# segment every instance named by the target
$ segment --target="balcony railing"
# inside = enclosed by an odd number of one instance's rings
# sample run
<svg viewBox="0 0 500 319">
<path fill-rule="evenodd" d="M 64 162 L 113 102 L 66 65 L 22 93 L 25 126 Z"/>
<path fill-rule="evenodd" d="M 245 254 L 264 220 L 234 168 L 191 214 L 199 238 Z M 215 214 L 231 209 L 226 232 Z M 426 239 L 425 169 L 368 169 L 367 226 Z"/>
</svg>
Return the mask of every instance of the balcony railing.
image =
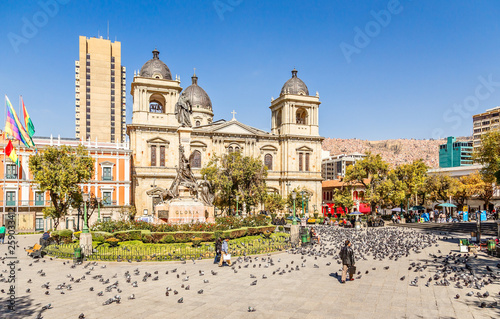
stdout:
<svg viewBox="0 0 500 319">
<path fill-rule="evenodd" d="M 102 180 L 105 181 L 111 181 L 112 180 L 112 176 L 108 176 L 104 175 L 103 177 L 102 175 Z"/>
<path fill-rule="evenodd" d="M 18 174 L 5 174 L 5 179 L 18 179 Z"/>
<path fill-rule="evenodd" d="M 33 207 L 46 207 L 51 205 L 51 201 L 49 200 L 4 200 L 6 201 L 0 200 L 0 208 L 4 206 L 7 207 L 26 207 L 24 208 Z M 118 204 L 116 200 L 111 200 L 106 202 L 102 201 L 101 202 L 101 207 L 118 206 Z M 83 202 L 82 204 L 82 210 L 83 208 Z"/>
</svg>

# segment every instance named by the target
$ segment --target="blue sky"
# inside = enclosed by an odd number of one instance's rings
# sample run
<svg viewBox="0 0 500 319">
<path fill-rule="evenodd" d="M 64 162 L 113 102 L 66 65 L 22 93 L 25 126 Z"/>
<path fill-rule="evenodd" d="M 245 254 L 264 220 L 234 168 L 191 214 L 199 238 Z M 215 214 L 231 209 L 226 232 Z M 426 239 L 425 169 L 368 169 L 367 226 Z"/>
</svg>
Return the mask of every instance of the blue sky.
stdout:
<svg viewBox="0 0 500 319">
<path fill-rule="evenodd" d="M 246 124 L 265 130 L 270 130 L 270 100 L 278 96 L 284 82 L 291 77 L 290 71 L 296 66 L 300 78 L 307 84 L 311 94 L 320 93 L 320 134 L 325 137 L 352 138 L 374 140 L 398 138 L 429 138 L 470 135 L 473 115 L 500 104 L 500 4 L 496 1 L 331 1 L 269 1 L 261 2 L 245 0 L 189 1 L 86 1 L 66 0 L 8 1 L 0 3 L 0 95 L 7 94 L 15 106 L 21 93 L 36 127 L 36 135 L 74 137 L 74 62 L 78 55 L 78 36 L 105 36 L 108 22 L 110 39 L 122 42 L 122 62 L 127 68 L 127 123 L 131 120 L 132 106 L 130 87 L 134 70 L 138 70 L 152 56 L 151 51 L 157 46 L 161 58 L 169 67 L 172 73 L 180 75 L 182 88 L 190 85 L 193 68 L 197 68 L 198 82 L 211 97 L 216 119 L 231 119 L 230 112 L 235 108 L 237 119 Z M 51 4 L 48 15 L 40 3 Z M 25 26 L 31 23 L 35 26 L 29 34 Z"/>
</svg>

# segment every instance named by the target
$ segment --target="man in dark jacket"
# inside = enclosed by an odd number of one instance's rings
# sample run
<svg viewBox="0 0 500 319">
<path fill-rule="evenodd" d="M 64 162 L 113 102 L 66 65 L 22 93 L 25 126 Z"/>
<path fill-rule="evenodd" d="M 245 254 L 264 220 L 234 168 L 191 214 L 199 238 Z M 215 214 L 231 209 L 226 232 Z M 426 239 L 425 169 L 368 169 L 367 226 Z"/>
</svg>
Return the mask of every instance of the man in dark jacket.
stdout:
<svg viewBox="0 0 500 319">
<path fill-rule="evenodd" d="M 344 246 L 341 250 L 339 255 L 342 261 L 343 267 L 342 276 L 342 280 L 341 278 L 342 283 L 345 283 L 347 272 L 349 269 L 349 277 L 351 281 L 354 280 L 354 274 L 355 270 L 354 268 L 355 260 L 354 253 L 351 247 L 351 242 L 347 239 Z"/>
</svg>

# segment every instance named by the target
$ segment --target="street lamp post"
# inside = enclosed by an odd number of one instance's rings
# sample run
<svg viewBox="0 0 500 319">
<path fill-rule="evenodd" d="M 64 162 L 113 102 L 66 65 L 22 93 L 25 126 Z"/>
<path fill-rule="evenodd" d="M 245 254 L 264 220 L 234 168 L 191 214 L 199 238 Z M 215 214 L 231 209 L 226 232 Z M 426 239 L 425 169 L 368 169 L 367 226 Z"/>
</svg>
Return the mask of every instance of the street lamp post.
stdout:
<svg viewBox="0 0 500 319">
<path fill-rule="evenodd" d="M 305 192 L 303 191 L 299 192 L 301 193 L 302 209 L 302 213 L 304 216 L 304 196 Z"/>
<path fill-rule="evenodd" d="M 84 223 L 82 233 L 89 233 L 88 224 L 87 206 L 87 204 L 86 204 L 89 195 L 86 193 L 83 194 L 84 208 Z"/>
<path fill-rule="evenodd" d="M 236 195 L 236 214 L 237 218 L 239 216 L 238 211 L 239 197 L 239 195 Z"/>
<path fill-rule="evenodd" d="M 297 225 L 296 218 L 296 209 L 295 202 L 297 194 L 295 191 L 292 191 L 293 207 L 293 214 L 292 225 Z"/>
<path fill-rule="evenodd" d="M 97 198 L 96 198 L 98 206 L 98 215 L 97 222 L 101 222 L 100 207 L 100 202 L 101 198 L 99 197 Z"/>
<path fill-rule="evenodd" d="M 309 203 L 309 193 L 308 196 L 306 198 L 306 216 L 309 216 L 309 209 L 308 211 L 309 205 L 308 207 Z"/>
<path fill-rule="evenodd" d="M 80 218 L 81 210 L 81 206 L 79 206 L 77 210 L 77 231 L 80 231 Z"/>
</svg>

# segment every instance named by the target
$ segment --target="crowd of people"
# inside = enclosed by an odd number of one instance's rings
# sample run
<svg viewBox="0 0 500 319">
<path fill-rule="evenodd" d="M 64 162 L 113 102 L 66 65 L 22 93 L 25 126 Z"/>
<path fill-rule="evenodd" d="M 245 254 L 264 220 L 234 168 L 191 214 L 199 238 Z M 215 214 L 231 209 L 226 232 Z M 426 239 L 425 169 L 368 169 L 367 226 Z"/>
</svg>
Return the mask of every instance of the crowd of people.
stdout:
<svg viewBox="0 0 500 319">
<path fill-rule="evenodd" d="M 421 158 L 429 167 L 434 168 L 439 167 L 439 145 L 446 143 L 444 139 L 438 140 L 398 139 L 390 140 L 372 141 L 353 139 L 325 138 L 322 145 L 323 150 L 329 151 L 331 155 L 359 153 L 363 154 L 368 151 L 375 154 L 381 154 L 382 158 L 389 163 L 396 166 L 401 164 L 410 163 Z"/>
</svg>

